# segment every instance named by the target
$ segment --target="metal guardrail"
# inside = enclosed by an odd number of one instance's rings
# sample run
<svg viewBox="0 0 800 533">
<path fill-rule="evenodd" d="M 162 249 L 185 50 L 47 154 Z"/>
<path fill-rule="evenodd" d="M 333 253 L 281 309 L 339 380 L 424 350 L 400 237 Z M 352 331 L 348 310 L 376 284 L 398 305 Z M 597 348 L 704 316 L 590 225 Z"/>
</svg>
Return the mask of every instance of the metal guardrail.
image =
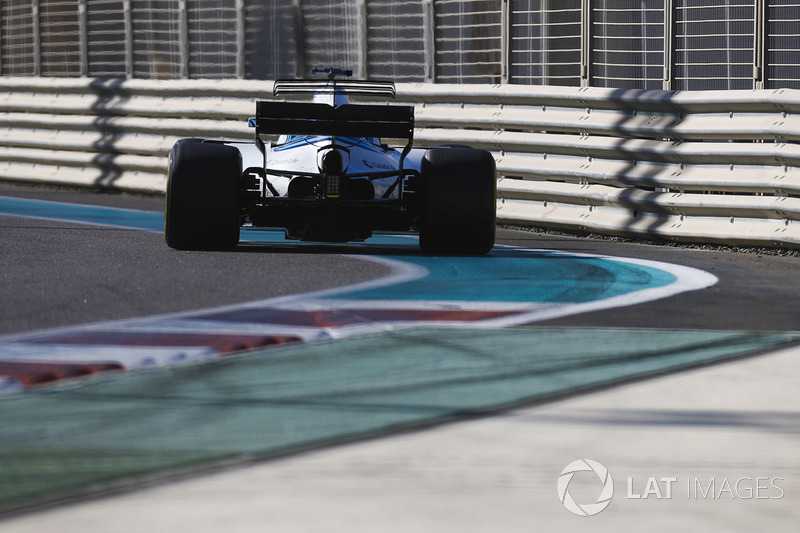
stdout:
<svg viewBox="0 0 800 533">
<path fill-rule="evenodd" d="M 557 87 L 397 84 L 397 101 L 416 105 L 416 145 L 464 144 L 492 151 L 498 165 L 498 215 L 500 222 L 622 235 L 648 236 L 676 240 L 800 248 L 800 91 L 784 90 L 701 92 L 679 92 Z M 163 192 L 169 147 L 181 136 L 249 140 L 253 136 L 245 120 L 255 112 L 254 100 L 271 97 L 271 82 L 235 80 L 164 81 L 18 78 L 0 78 L 0 179 L 105 187 L 144 192 Z"/>
</svg>

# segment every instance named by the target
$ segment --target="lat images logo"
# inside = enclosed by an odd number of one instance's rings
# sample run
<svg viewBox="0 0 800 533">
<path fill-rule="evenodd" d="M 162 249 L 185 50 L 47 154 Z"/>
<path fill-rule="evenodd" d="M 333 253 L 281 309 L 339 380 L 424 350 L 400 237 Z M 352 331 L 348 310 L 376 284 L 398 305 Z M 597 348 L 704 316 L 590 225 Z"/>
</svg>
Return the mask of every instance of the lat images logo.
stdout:
<svg viewBox="0 0 800 533">
<path fill-rule="evenodd" d="M 588 459 L 575 460 L 565 467 L 558 479 L 557 488 L 560 501 L 569 511 L 579 516 L 593 516 L 603 511 L 609 504 L 613 496 L 614 486 L 611 474 L 601 463 Z M 580 504 L 575 501 L 569 491 L 569 485 L 576 472 L 590 471 L 595 473 L 602 484 L 602 490 L 595 503 Z"/>
</svg>

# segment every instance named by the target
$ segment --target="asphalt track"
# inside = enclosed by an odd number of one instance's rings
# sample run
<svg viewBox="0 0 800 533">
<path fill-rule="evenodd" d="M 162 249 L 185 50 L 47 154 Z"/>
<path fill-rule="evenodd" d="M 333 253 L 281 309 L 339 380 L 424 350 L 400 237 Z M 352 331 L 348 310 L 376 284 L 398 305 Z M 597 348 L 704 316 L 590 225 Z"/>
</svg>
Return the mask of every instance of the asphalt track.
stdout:
<svg viewBox="0 0 800 533">
<path fill-rule="evenodd" d="M 333 425 L 338 432 L 348 423 L 367 421 L 366 411 L 378 413 L 381 427 L 411 423 L 449 419 L 537 399 L 527 391 L 538 389 L 557 396 L 693 364 L 760 352 L 798 341 L 786 332 L 798 330 L 797 258 L 753 253 L 667 247 L 501 230 L 499 242 L 517 247 L 619 256 L 684 265 L 712 273 L 720 279 L 714 286 L 648 302 L 536 321 L 536 328 L 517 328 L 510 333 L 467 330 L 449 337 L 441 330 L 394 334 L 388 341 L 375 367 L 358 358 L 369 350 L 372 341 L 360 339 L 323 345 L 322 354 L 292 367 L 305 353 L 291 347 L 281 355 L 291 362 L 282 374 L 253 360 L 237 366 L 180 370 L 165 376 L 146 374 L 87 387 L 81 394 L 54 392 L 55 410 L 45 394 L 24 400 L 3 425 L 10 428 L 46 409 L 52 421 L 55 434 L 76 435 L 70 416 L 75 417 L 90 398 L 118 397 L 117 407 L 132 413 L 140 409 L 143 391 L 151 402 L 180 376 L 184 386 L 203 372 L 201 382 L 216 381 L 224 396 L 208 396 L 208 391 L 174 388 L 171 402 L 188 402 L 180 420 L 205 420 L 189 403 L 215 401 L 226 409 L 256 400 L 253 391 L 270 379 L 270 395 L 257 398 L 269 408 L 256 417 L 273 416 L 283 385 L 300 375 L 312 390 L 300 391 L 303 402 L 318 411 L 320 404 L 350 407 L 352 416 L 332 421 L 324 411 L 312 426 Z M 177 312 L 310 292 L 377 279 L 387 274 L 387 264 L 363 259 L 389 256 L 425 263 L 413 247 L 384 244 L 357 247 L 293 245 L 242 246 L 234 253 L 186 253 L 169 250 L 157 233 L 7 216 L 0 218 L 2 230 L 2 333 L 18 334 L 46 328 Z M 219 460 L 219 451 L 267 455 L 313 442 L 324 443 L 372 433 L 374 427 L 355 425 L 340 434 L 314 435 L 310 440 L 278 444 L 271 451 L 253 444 L 260 436 L 248 433 L 253 418 L 229 419 L 229 431 L 240 436 L 236 444 L 219 443 L 207 435 L 204 450 L 188 449 L 173 441 L 147 443 L 171 451 L 160 458 L 172 469 L 184 462 Z M 162 199 L 87 194 L 82 192 L 6 187 L 0 195 L 156 211 L 161 208 Z M 519 379 L 518 373 L 534 377 L 564 360 L 528 358 L 533 338 L 545 354 L 567 356 L 572 363 L 555 381 L 570 384 L 561 390 Z M 119 435 L 106 438 L 112 450 L 135 435 L 150 432 L 154 428 L 117 421 L 117 411 L 105 422 Z M 407 375 L 392 366 L 397 360 L 414 361 L 418 370 L 435 358 L 442 365 Z M 291 409 L 287 417 L 273 420 L 274 427 L 293 428 L 300 418 Z M 320 392 L 337 372 L 353 377 L 343 385 Z M 162 466 L 145 455 L 125 460 L 156 470 Z M 66 470 L 86 446 L 79 448 L 62 450 Z M 230 392 L 249 378 L 254 380 L 242 397 Z M 449 350 L 430 352 L 421 347 L 438 344 Z M 479 294 L 467 282 L 461 289 L 468 295 Z M 591 374 L 581 370 L 589 364 L 602 371 Z M 387 418 L 386 405 L 389 397 L 394 418 Z M 405 397 L 397 389 L 398 379 L 405 382 Z M 504 357 L 488 357 L 499 345 Z M 24 427 L 18 434 L 21 442 L 30 437 Z M 476 373 L 474 361 L 482 357 L 484 365 Z M 350 389 L 371 383 L 372 391 Z M 24 479 L 25 469 L 11 473 Z M 171 422 L 160 420 L 161 430 Z M 514 281 L 506 275 L 499 282 Z M 590 344 L 603 349 L 588 350 Z"/>
<path fill-rule="evenodd" d="M 244 247 L 233 253 L 191 253 L 169 250 L 158 233 L 26 218 L 0 216 L 1 269 L 0 290 L 4 301 L 0 313 L 0 334 L 200 308 L 312 291 L 374 279 L 386 274 L 385 266 L 344 254 L 385 255 L 387 250 L 379 246 L 355 248 L 337 245 Z M 709 289 L 680 294 L 665 300 L 551 320 L 544 325 L 603 327 L 706 329 L 771 332 L 796 331 L 800 317 L 800 288 L 796 282 L 800 272 L 798 258 L 721 250 L 669 247 L 501 229 L 497 242 L 518 247 L 629 257 L 684 265 L 714 274 L 720 281 Z M 105 194 L 5 185 L 0 188 L 0 196 L 159 211 L 163 209 L 163 198 Z"/>
</svg>

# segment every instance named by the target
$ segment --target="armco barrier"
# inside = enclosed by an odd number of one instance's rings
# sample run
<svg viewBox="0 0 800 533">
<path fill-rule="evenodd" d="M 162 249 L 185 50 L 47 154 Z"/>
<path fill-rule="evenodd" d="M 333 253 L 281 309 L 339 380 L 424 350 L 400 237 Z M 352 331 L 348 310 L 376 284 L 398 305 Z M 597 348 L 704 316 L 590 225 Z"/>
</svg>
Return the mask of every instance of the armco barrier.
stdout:
<svg viewBox="0 0 800 533">
<path fill-rule="evenodd" d="M 781 90 L 708 92 L 681 92 L 495 85 L 397 84 L 397 101 L 416 105 L 416 145 L 464 144 L 492 151 L 499 167 L 498 214 L 500 222 L 616 234 L 738 245 L 800 246 L 800 91 Z M 168 149 L 179 137 L 195 137 L 249 140 L 252 134 L 245 121 L 254 112 L 254 100 L 271 98 L 272 83 L 252 80 L 185 80 L 181 81 L 0 78 L 0 179 L 105 187 L 147 192 L 164 192 Z"/>
</svg>

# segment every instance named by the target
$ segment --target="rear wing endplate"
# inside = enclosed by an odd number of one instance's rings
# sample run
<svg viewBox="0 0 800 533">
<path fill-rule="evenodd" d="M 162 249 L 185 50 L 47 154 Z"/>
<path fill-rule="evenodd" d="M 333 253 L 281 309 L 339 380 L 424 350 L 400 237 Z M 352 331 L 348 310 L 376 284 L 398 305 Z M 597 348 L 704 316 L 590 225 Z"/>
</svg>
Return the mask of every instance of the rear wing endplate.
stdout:
<svg viewBox="0 0 800 533">
<path fill-rule="evenodd" d="M 255 124 L 257 139 L 262 135 L 314 135 L 340 137 L 374 137 L 400 139 L 407 139 L 409 146 L 413 140 L 414 124 L 414 106 L 392 106 L 382 105 L 348 104 L 336 107 L 321 103 L 308 103 L 257 101 Z"/>
</svg>

